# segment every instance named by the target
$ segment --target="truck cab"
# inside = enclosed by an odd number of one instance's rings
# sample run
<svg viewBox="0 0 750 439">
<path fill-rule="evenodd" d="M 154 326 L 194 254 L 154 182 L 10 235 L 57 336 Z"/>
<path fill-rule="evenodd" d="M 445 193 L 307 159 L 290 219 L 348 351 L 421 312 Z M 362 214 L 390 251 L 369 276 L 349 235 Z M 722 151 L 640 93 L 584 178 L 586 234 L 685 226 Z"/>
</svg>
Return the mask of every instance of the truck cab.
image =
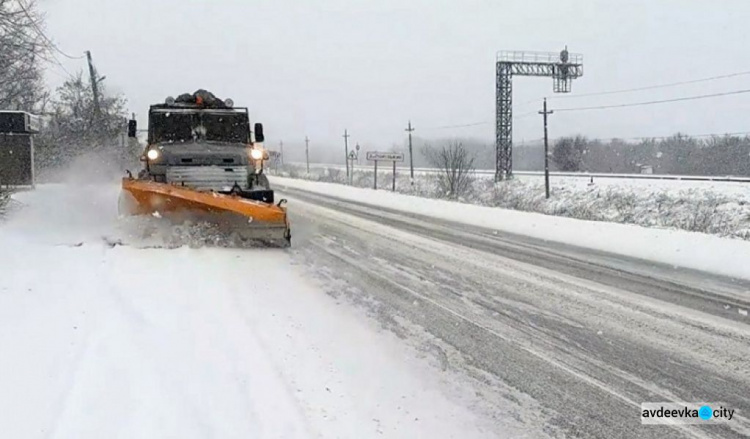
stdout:
<svg viewBox="0 0 750 439">
<path fill-rule="evenodd" d="M 152 181 L 190 187 L 196 190 L 238 195 L 244 198 L 270 203 L 274 203 L 274 195 L 263 172 L 264 162 L 270 157 L 263 147 L 263 125 L 256 122 L 252 131 L 247 107 L 235 107 L 231 99 L 221 100 L 205 90 L 199 90 L 194 93 L 181 95 L 176 98 L 168 97 L 163 104 L 151 105 L 149 111 L 147 145 L 141 157 L 144 166 L 138 177 Z M 129 123 L 129 136 L 135 137 L 137 132 L 135 120 Z"/>
</svg>

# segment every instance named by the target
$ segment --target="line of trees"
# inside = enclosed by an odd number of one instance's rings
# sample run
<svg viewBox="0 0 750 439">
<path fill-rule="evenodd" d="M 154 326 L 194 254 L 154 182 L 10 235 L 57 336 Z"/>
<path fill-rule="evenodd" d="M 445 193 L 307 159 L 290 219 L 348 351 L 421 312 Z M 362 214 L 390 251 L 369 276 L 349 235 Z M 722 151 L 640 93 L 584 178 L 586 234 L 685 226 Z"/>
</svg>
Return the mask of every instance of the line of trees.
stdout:
<svg viewBox="0 0 750 439">
<path fill-rule="evenodd" d="M 735 136 L 729 135 L 698 138 L 679 133 L 667 138 L 645 139 L 634 142 L 617 139 L 590 139 L 581 135 L 559 138 L 550 141 L 550 166 L 553 171 L 631 173 L 640 173 L 643 166 L 651 166 L 654 173 L 689 175 L 723 175 L 750 176 L 750 136 Z M 476 139 L 443 139 L 432 141 L 418 139 L 414 142 L 422 148 L 430 144 L 449 145 L 458 142 L 474 159 L 474 166 L 478 169 L 495 169 L 495 148 L 493 143 Z M 537 141 L 533 143 L 516 143 L 513 152 L 513 162 L 515 170 L 540 171 L 544 169 L 544 147 L 542 142 Z M 432 166 L 431 161 L 426 156 L 415 153 L 415 166 Z M 408 149 L 402 145 L 393 149 L 408 154 Z"/>
<path fill-rule="evenodd" d="M 654 173 L 665 174 L 706 175 L 728 175 L 745 176 L 750 175 L 750 136 L 717 136 L 706 138 L 695 138 L 680 133 L 664 139 L 645 139 L 635 143 L 631 143 L 616 139 L 607 141 L 593 140 L 580 136 L 561 138 L 556 141 L 552 153 L 552 161 L 557 169 L 564 171 L 574 171 L 628 173 L 639 172 L 643 166 L 651 167 Z"/>
</svg>

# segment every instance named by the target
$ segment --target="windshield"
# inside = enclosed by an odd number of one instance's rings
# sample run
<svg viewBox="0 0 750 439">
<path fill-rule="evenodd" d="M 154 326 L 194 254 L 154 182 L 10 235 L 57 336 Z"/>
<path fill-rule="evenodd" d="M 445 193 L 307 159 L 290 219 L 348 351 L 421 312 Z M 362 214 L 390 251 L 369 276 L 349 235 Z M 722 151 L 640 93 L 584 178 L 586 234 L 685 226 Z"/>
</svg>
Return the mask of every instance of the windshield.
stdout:
<svg viewBox="0 0 750 439">
<path fill-rule="evenodd" d="M 249 122 L 246 113 L 222 112 L 208 112 L 196 111 L 192 112 L 176 111 L 153 111 L 150 116 L 150 127 L 149 131 L 151 143 L 170 143 L 202 140 L 238 143 L 247 143 L 249 139 Z"/>
</svg>

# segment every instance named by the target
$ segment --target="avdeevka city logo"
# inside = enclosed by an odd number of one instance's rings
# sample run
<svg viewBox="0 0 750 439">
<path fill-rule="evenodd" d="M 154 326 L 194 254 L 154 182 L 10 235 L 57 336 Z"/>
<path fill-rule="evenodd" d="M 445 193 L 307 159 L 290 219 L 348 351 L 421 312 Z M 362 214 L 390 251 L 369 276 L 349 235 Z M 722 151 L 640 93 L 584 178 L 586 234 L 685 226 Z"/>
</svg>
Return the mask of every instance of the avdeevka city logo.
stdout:
<svg viewBox="0 0 750 439">
<path fill-rule="evenodd" d="M 713 411 L 711 407 L 707 405 L 703 405 L 698 411 L 698 415 L 701 419 L 706 420 L 710 420 L 713 416 Z"/>
<path fill-rule="evenodd" d="M 718 403 L 665 403 L 642 403 L 641 410 L 641 418 L 642 424 L 656 425 L 657 424 L 700 424 L 708 422 L 724 422 L 731 421 L 735 414 L 735 409 L 728 408 L 722 404 Z"/>
</svg>

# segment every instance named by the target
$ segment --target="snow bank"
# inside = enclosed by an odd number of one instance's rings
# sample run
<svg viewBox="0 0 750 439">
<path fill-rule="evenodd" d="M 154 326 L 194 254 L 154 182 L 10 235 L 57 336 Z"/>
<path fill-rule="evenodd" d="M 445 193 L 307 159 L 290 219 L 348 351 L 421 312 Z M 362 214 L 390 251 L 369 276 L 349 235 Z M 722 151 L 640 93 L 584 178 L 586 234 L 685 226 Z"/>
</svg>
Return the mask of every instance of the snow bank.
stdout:
<svg viewBox="0 0 750 439">
<path fill-rule="evenodd" d="M 351 187 L 338 184 L 316 182 L 272 176 L 272 182 L 281 192 L 286 187 L 295 188 L 360 202 L 482 227 L 551 241 L 564 243 L 682 267 L 706 271 L 738 278 L 750 279 L 750 271 L 747 264 L 750 259 L 750 242 L 685 231 L 648 228 L 632 225 L 588 221 L 459 203 L 381 191 Z"/>
<path fill-rule="evenodd" d="M 492 179 L 483 174 L 474 180 L 470 189 L 458 199 L 466 203 L 589 220 L 633 224 L 648 227 L 671 228 L 750 240 L 750 185 L 741 183 L 689 182 L 648 180 L 621 180 L 598 179 L 592 184 L 589 180 L 578 178 L 553 178 L 551 184 L 552 199 L 545 200 L 543 179 L 536 177 L 495 184 Z M 437 190 L 436 175 L 415 174 L 415 185 L 411 186 L 407 172 L 397 171 L 397 192 L 407 194 L 442 199 L 447 197 Z M 337 168 L 315 168 L 308 174 L 298 166 L 286 166 L 279 176 L 334 183 L 346 183 L 345 171 Z M 371 169 L 355 169 L 352 186 L 370 188 L 374 183 Z M 393 173 L 386 171 L 378 174 L 378 186 L 390 190 Z"/>
</svg>

